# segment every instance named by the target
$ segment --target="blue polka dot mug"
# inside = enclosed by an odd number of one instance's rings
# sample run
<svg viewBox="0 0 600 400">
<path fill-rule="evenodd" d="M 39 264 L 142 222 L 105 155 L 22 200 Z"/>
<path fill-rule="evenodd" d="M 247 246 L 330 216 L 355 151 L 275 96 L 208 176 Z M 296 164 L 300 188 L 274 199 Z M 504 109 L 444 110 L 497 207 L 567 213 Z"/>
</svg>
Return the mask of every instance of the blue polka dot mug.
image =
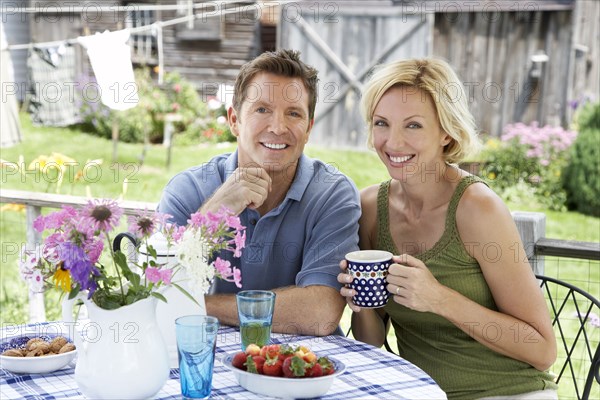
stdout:
<svg viewBox="0 0 600 400">
<path fill-rule="evenodd" d="M 361 250 L 346 254 L 345 258 L 348 264 L 347 272 L 353 276 L 353 281 L 348 286 L 357 292 L 353 299 L 353 303 L 363 308 L 376 308 L 383 307 L 388 301 L 389 294 L 386 288 L 388 268 L 392 263 L 392 253 L 386 251 L 376 250 Z"/>
</svg>

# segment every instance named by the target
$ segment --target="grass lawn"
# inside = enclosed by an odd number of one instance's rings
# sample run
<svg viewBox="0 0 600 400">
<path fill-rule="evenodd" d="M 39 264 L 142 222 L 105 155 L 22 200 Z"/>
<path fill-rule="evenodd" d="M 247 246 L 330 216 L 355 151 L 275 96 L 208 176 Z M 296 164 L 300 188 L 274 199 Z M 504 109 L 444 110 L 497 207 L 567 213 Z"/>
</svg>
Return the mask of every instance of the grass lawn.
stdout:
<svg viewBox="0 0 600 400">
<path fill-rule="evenodd" d="M 139 160 L 143 150 L 143 145 L 119 143 L 117 160 L 112 160 L 112 142 L 74 130 L 32 126 L 28 116 L 21 114 L 24 142 L 8 149 L 2 149 L 1 160 L 11 163 L 1 169 L 2 188 L 45 192 L 56 192 L 57 186 L 50 173 L 21 173 L 14 167 L 22 161 L 26 166 L 38 156 L 58 152 L 74 159 L 76 163 L 67 170 L 59 193 L 83 196 L 106 197 L 155 202 L 159 200 L 161 191 L 170 178 L 179 171 L 207 161 L 214 155 L 235 150 L 235 144 L 204 146 L 173 146 L 171 168 L 166 170 L 166 149 L 160 145 L 153 145 L 149 148 L 143 165 L 139 167 Z M 24 211 L 5 208 L 0 213 L 1 254 L 0 267 L 0 324 L 27 322 L 27 288 L 19 277 L 16 263 L 19 248 L 24 241 L 26 220 Z M 306 149 L 306 154 L 324 161 L 351 177 L 360 189 L 389 178 L 387 172 L 373 152 L 331 150 L 308 145 Z M 561 239 L 600 242 L 600 219 L 573 212 L 557 212 L 535 209 L 525 204 L 509 204 L 511 210 L 544 212 L 547 216 L 546 237 Z M 588 285 L 587 289 L 600 298 L 600 269 L 597 262 L 585 262 L 547 259 L 546 274 Z M 47 319 L 55 320 L 60 318 L 59 298 L 56 292 L 46 293 Z M 102 159 L 102 164 L 86 170 L 85 179 L 75 179 L 77 172 L 92 160 Z M 350 314 L 347 308 L 341 324 L 345 330 L 349 327 Z M 389 339 L 393 345 L 394 341 L 392 332 Z"/>
</svg>

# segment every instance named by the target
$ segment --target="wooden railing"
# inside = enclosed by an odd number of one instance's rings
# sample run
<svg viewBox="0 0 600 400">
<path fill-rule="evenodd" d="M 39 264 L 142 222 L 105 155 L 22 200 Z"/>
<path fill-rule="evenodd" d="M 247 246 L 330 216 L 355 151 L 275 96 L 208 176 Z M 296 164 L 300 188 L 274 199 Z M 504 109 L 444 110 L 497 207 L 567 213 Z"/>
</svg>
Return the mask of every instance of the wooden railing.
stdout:
<svg viewBox="0 0 600 400">
<path fill-rule="evenodd" d="M 513 218 L 519 231 L 528 258 L 531 262 L 532 268 L 536 274 L 544 275 L 544 256 L 556 256 L 568 258 L 582 258 L 590 260 L 600 260 L 600 243 L 569 241 L 545 238 L 545 225 L 546 219 L 545 214 L 536 212 L 513 212 Z M 41 208 L 59 208 L 64 205 L 81 206 L 88 202 L 87 198 L 73 196 L 2 189 L 0 193 L 0 203 L 12 203 L 26 205 L 26 228 L 27 246 L 34 246 L 42 241 L 41 234 L 33 230 L 33 222 L 41 213 Z M 38 294 L 30 294 L 29 299 L 30 322 L 37 322 L 45 320 L 45 310 L 42 296 Z M 119 205 L 123 208 L 125 214 L 133 214 L 142 209 L 155 210 L 157 203 L 130 201 L 120 201 Z"/>
</svg>

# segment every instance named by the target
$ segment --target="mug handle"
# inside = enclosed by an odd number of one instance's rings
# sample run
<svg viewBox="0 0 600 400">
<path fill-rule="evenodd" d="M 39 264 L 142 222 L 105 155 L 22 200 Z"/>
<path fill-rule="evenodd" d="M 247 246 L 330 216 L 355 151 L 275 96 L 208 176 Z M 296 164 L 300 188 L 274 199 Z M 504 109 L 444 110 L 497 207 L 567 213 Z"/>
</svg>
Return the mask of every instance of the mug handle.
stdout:
<svg viewBox="0 0 600 400">
<path fill-rule="evenodd" d="M 136 249 L 139 245 L 139 243 L 135 236 L 128 232 L 124 232 L 117 234 L 113 241 L 113 252 L 120 251 L 121 247 L 121 242 L 123 238 L 127 238 L 134 246 Z"/>
</svg>

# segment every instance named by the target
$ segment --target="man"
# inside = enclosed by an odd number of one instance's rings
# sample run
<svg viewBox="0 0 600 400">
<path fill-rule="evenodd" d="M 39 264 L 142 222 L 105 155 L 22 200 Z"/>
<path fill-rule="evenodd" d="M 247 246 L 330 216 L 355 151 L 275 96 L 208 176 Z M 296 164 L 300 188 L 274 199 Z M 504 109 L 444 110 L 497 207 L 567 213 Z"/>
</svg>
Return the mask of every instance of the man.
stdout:
<svg viewBox="0 0 600 400">
<path fill-rule="evenodd" d="M 313 125 L 317 94 L 317 71 L 300 60 L 298 51 L 283 50 L 263 54 L 242 67 L 235 83 L 233 104 L 228 110 L 228 121 L 232 132 L 237 138 L 237 152 L 216 156 L 209 162 L 177 174 L 165 188 L 159 207 L 160 211 L 173 215 L 173 221 L 184 226 L 191 214 L 199 210 L 216 212 L 223 204 L 238 215 L 246 229 L 246 246 L 240 259 L 228 259 L 241 269 L 243 289 L 270 289 L 277 293 L 273 324 L 273 331 L 315 335 L 329 335 L 337 329 L 345 303 L 339 292 L 340 285 L 336 278 L 339 271 L 339 262 L 347 252 L 358 250 L 358 223 L 360 208 L 358 191 L 351 181 L 332 167 L 302 154 Z M 235 325 L 239 324 L 234 293 L 240 290 L 232 283 L 216 280 L 210 295 L 205 296 L 207 314 L 217 317 L 222 324 Z"/>
</svg>

